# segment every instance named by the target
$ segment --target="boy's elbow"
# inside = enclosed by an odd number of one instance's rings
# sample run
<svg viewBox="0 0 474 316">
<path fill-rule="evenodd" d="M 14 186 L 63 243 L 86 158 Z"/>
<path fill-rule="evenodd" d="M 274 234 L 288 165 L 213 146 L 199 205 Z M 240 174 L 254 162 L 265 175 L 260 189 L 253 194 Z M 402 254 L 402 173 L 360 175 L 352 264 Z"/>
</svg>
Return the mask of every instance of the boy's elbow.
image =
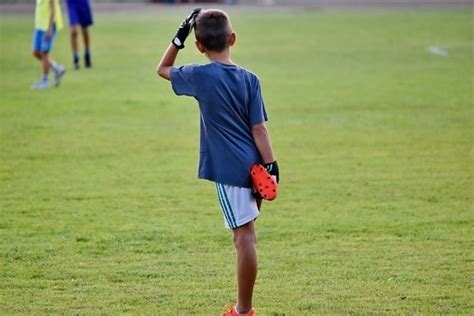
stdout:
<svg viewBox="0 0 474 316">
<path fill-rule="evenodd" d="M 158 65 L 156 69 L 157 75 L 162 78 L 169 80 L 170 78 L 170 71 L 168 67 L 163 67 L 160 65 Z"/>
<path fill-rule="evenodd" d="M 163 69 L 162 69 L 161 65 L 157 65 L 156 70 L 157 75 L 161 77 L 163 73 Z"/>
</svg>

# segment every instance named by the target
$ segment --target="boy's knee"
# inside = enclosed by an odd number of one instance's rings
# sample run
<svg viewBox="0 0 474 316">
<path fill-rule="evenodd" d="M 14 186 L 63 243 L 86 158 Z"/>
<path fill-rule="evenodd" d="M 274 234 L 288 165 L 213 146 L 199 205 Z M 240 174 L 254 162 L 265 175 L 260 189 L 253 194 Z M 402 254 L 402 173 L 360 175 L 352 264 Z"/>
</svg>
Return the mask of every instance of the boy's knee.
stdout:
<svg viewBox="0 0 474 316">
<path fill-rule="evenodd" d="M 78 36 L 78 32 L 77 27 L 72 27 L 70 31 L 70 33 L 72 37 L 76 37 Z"/>
<path fill-rule="evenodd" d="M 245 230 L 237 231 L 234 235 L 234 244 L 237 249 L 246 248 L 250 246 L 251 247 L 255 246 L 256 242 L 256 235 L 254 230 L 247 230 L 243 229 Z"/>
<path fill-rule="evenodd" d="M 34 50 L 36 51 L 33 51 L 32 55 L 36 58 L 41 59 L 42 55 L 40 51 Z"/>
</svg>

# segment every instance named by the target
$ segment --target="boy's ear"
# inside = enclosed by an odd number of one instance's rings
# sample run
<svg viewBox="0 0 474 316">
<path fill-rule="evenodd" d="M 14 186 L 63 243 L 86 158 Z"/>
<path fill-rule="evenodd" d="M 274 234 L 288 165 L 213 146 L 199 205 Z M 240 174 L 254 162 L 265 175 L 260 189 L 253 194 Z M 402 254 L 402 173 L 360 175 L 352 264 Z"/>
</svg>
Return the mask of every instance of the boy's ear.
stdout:
<svg viewBox="0 0 474 316">
<path fill-rule="evenodd" d="M 206 50 L 202 44 L 198 41 L 195 42 L 196 47 L 200 53 L 205 53 L 206 51 Z"/>
<path fill-rule="evenodd" d="M 229 45 L 232 46 L 234 45 L 236 41 L 236 37 L 237 37 L 235 32 L 232 32 L 229 38 Z"/>
</svg>

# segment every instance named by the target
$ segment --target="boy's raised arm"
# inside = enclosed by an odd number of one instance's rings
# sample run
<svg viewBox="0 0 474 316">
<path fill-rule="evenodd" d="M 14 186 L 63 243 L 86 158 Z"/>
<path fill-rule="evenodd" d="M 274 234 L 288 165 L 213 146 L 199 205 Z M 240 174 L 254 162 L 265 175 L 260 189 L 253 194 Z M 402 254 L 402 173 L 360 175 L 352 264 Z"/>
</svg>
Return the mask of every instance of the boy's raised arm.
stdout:
<svg viewBox="0 0 474 316">
<path fill-rule="evenodd" d="M 161 77 L 165 79 L 170 80 L 170 73 L 171 69 L 174 65 L 177 55 L 179 51 L 177 47 L 172 44 L 171 43 L 164 53 L 161 60 L 157 66 L 156 71 L 157 69 L 157 74 Z"/>
<path fill-rule="evenodd" d="M 194 20 L 201 10 L 201 8 L 197 8 L 192 11 L 190 15 L 183 20 L 176 34 L 171 43 L 164 53 L 161 60 L 157 66 L 156 70 L 158 75 L 165 79 L 170 80 L 170 73 L 171 69 L 174 65 L 179 49 L 185 48 L 184 43 L 186 39 L 191 31 L 194 24 Z"/>
</svg>

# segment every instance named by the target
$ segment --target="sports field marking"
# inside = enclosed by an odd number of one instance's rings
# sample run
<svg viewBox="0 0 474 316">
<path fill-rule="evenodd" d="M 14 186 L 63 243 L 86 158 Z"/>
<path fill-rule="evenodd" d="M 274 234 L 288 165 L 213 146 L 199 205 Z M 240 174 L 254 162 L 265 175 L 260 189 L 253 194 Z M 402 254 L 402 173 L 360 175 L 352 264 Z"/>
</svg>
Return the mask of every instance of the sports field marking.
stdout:
<svg viewBox="0 0 474 316">
<path fill-rule="evenodd" d="M 427 50 L 428 52 L 434 55 L 445 57 L 448 57 L 449 55 L 447 51 L 441 47 L 437 45 L 432 45 L 427 48 Z"/>
</svg>

